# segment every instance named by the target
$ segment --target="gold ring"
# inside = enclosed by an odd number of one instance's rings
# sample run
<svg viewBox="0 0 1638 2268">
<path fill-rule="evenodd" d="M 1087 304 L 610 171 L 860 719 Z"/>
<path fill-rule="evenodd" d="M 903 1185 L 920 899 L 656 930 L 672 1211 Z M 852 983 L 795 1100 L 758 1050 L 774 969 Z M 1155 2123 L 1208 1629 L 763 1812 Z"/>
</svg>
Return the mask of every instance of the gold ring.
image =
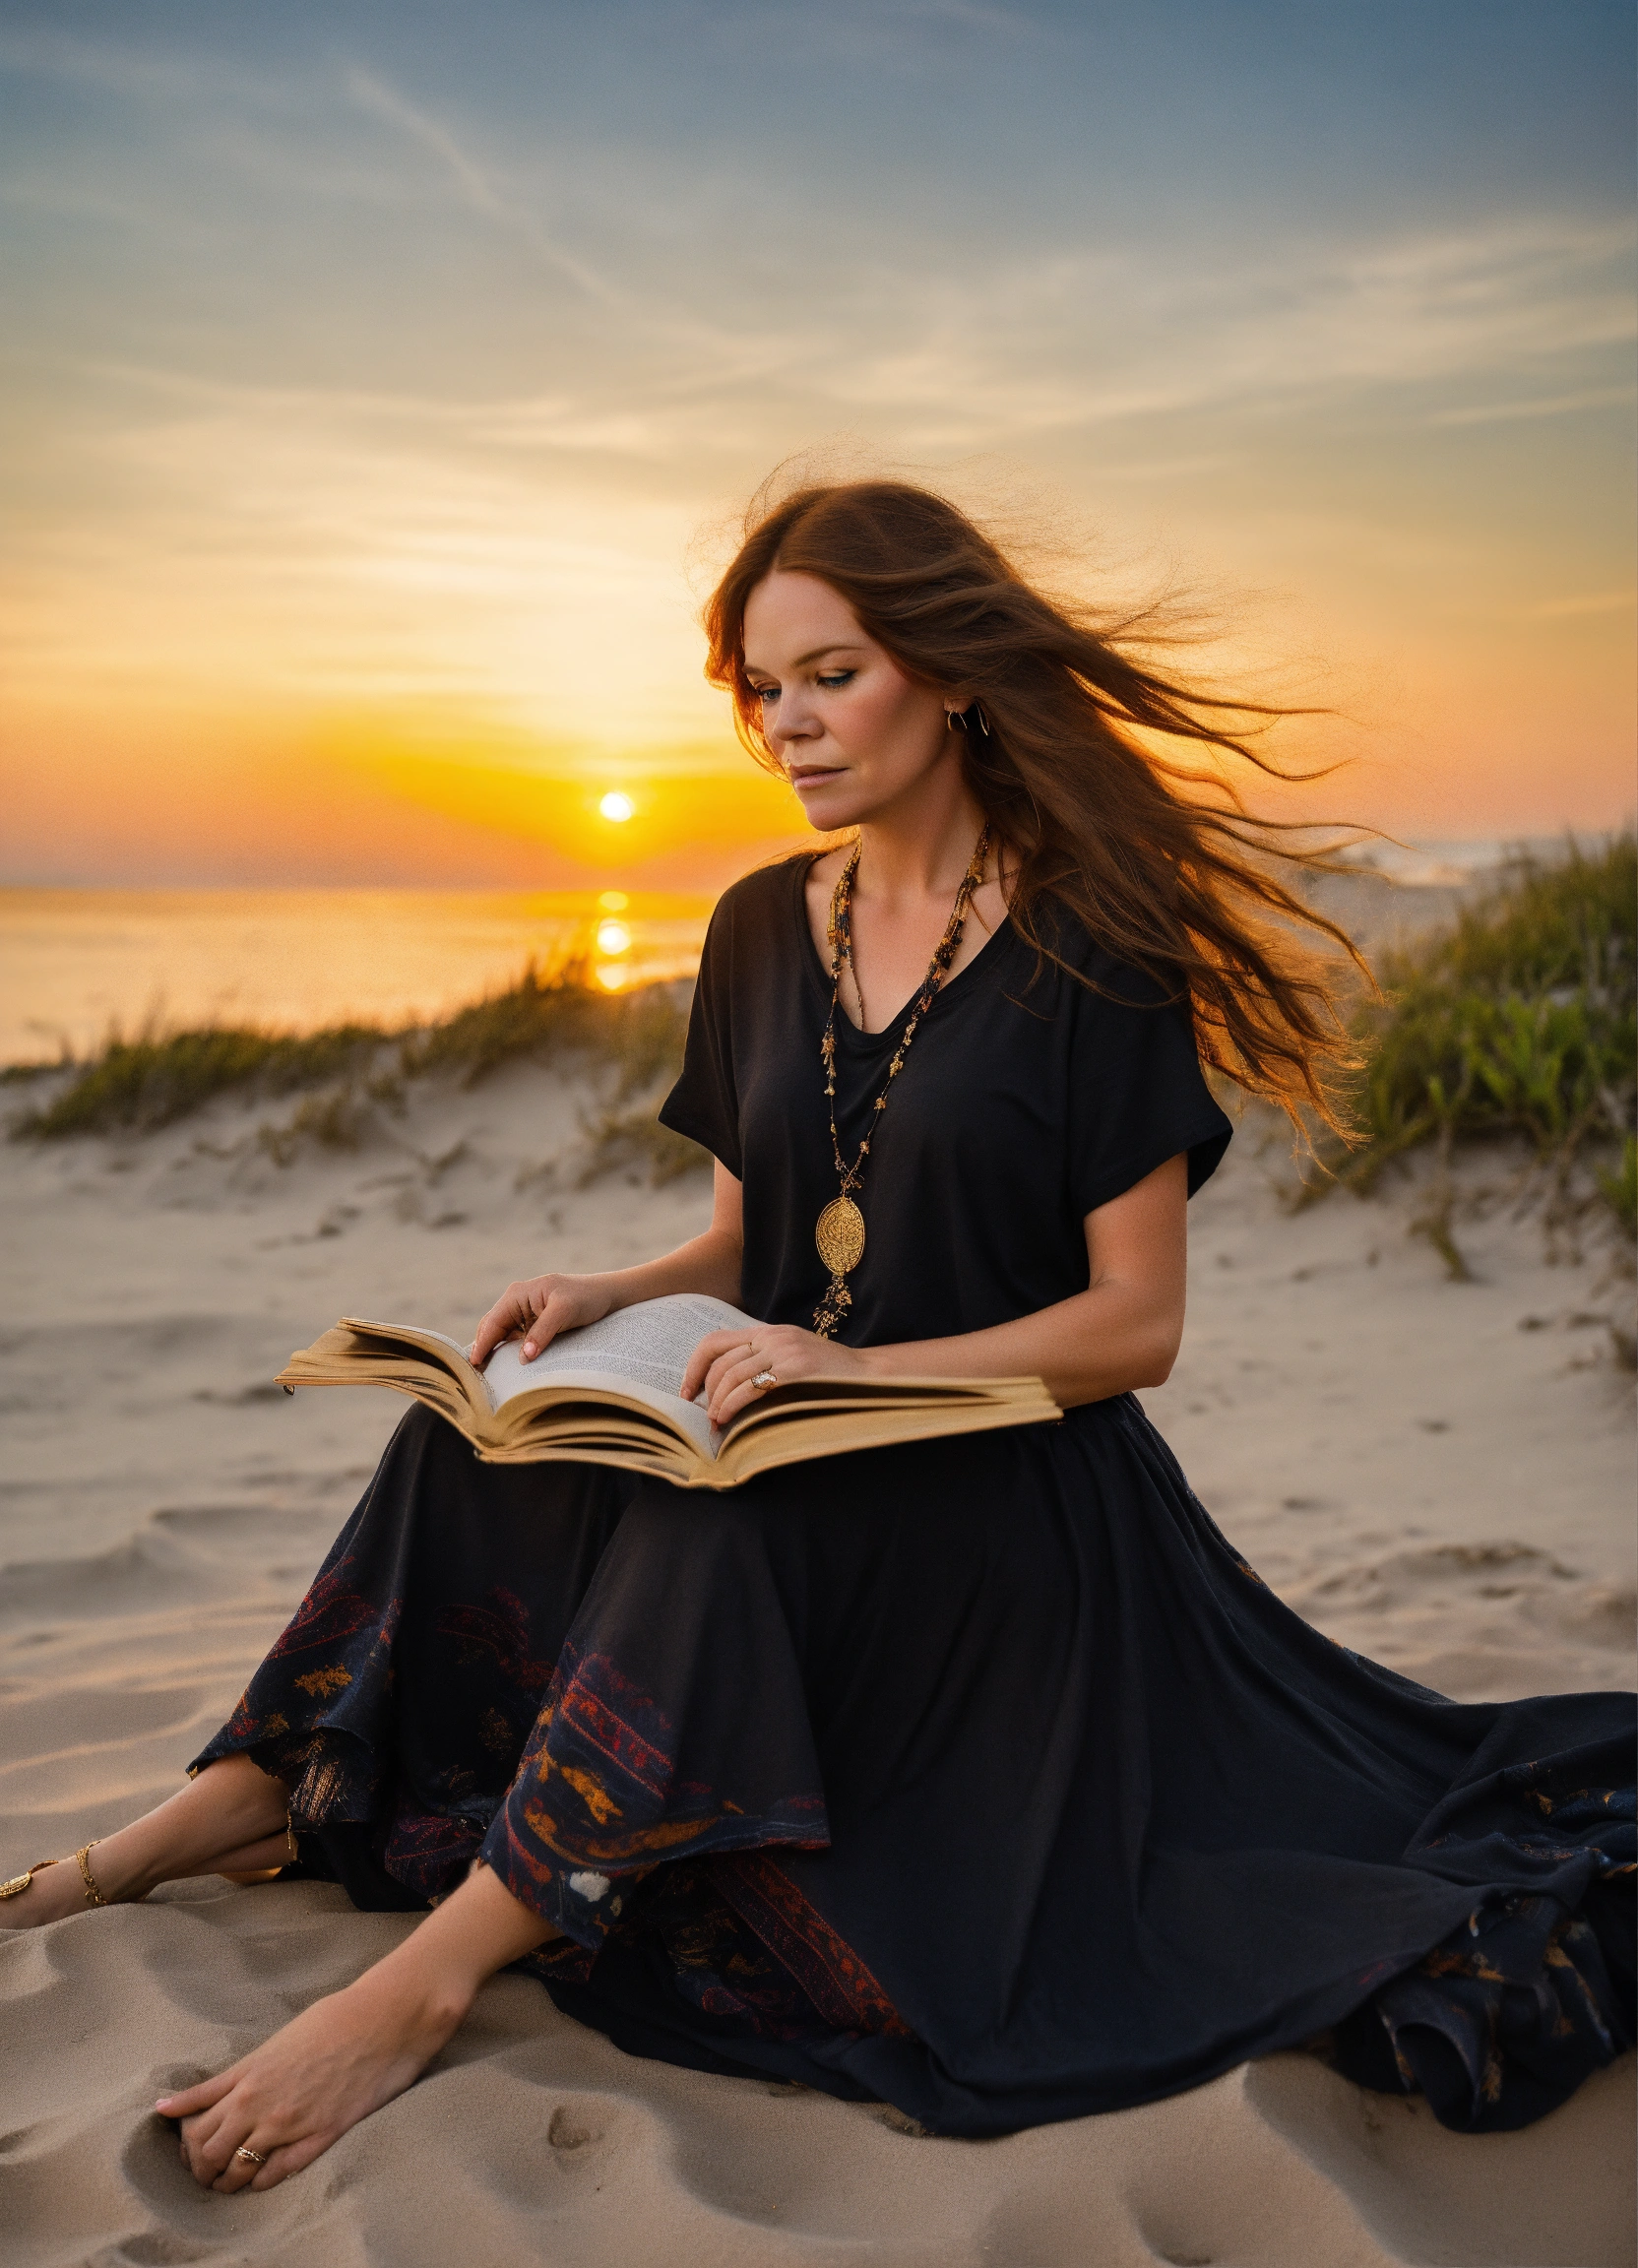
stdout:
<svg viewBox="0 0 1638 2268">
<path fill-rule="evenodd" d="M 266 2158 L 245 2146 L 240 2146 L 234 2153 L 235 2158 L 244 2160 L 259 2168 L 266 2165 Z"/>
<path fill-rule="evenodd" d="M 750 1383 L 757 1388 L 766 1390 L 778 1384 L 775 1372 L 770 1369 L 764 1369 L 753 1376 Z"/>
</svg>

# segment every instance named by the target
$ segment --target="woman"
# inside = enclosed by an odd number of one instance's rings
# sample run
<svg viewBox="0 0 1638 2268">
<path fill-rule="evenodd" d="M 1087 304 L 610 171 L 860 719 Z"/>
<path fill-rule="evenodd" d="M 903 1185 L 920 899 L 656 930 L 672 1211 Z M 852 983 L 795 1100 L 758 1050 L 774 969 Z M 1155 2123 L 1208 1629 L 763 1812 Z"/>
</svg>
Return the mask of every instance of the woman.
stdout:
<svg viewBox="0 0 1638 2268">
<path fill-rule="evenodd" d="M 815 828 L 853 840 L 749 875 L 712 920 L 681 1077 L 662 1115 L 717 1159 L 712 1226 L 674 1253 L 623 1272 L 515 1282 L 479 1324 L 473 1357 L 521 1336 L 524 1356 L 622 1303 L 692 1289 L 736 1301 L 763 1322 L 702 1340 L 682 1383 L 724 1423 L 781 1381 L 892 1372 L 1040 1375 L 1067 1414 L 1061 1422 L 819 1460 L 713 1497 L 593 1467 L 485 1468 L 441 1420 L 412 1410 L 291 1624 L 177 1797 L 114 1836 L 13 1885 L 5 1920 L 41 1922 L 191 1873 L 295 1866 L 342 1882 L 358 1905 L 431 1911 L 396 1952 L 218 2077 L 160 2101 L 201 2182 L 269 2188 L 412 2081 L 497 1968 L 527 1958 L 561 2006 L 638 2053 L 890 2102 L 938 2132 L 980 2136 L 1156 2098 L 1324 2032 L 1345 2068 L 1376 2087 L 1422 2087 L 1450 2124 L 1505 2127 L 1537 2116 L 1631 2042 L 1631 1703 L 1616 1694 L 1460 1707 L 1344 1651 L 1282 1606 L 1223 1541 L 1131 1394 L 1167 1376 L 1183 1326 L 1186 1196 L 1215 1168 L 1230 1136 L 1198 1058 L 1291 1106 L 1318 1101 L 1343 1045 L 1321 977 L 1294 964 L 1289 924 L 1308 917 L 1251 850 L 1272 841 L 1133 732 L 1240 757 L 1255 710 L 1185 695 L 1034 591 L 956 510 L 914 487 L 873 482 L 800 492 L 755 524 L 710 606 L 711 664 L 752 748 L 789 776 Z M 1278 946 L 1257 928 L 1259 910 L 1290 917 Z"/>
</svg>

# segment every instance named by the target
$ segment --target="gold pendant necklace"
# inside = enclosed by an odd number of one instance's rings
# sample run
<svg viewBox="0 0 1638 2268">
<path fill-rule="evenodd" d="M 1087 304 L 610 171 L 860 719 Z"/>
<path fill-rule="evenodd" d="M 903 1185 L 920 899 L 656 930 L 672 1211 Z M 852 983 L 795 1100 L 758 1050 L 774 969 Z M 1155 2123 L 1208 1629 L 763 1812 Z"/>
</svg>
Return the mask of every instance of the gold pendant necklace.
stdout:
<svg viewBox="0 0 1638 2268">
<path fill-rule="evenodd" d="M 902 1068 L 916 1030 L 947 974 L 962 937 L 968 904 L 981 883 L 990 843 L 986 822 L 956 895 L 951 916 L 930 963 L 912 1016 L 892 1055 L 886 1080 L 873 1105 L 869 1126 L 851 1167 L 844 1162 L 836 1120 L 835 1030 L 843 968 L 851 967 L 850 905 L 860 847 L 855 843 L 833 892 L 827 937 L 831 950 L 832 999 L 821 1046 L 834 1158 L 841 1191 L 822 1211 L 815 1228 L 815 1247 L 832 1280 L 813 1317 L 817 1336 L 831 1337 L 851 1301 L 846 1279 L 862 1258 L 866 1237 L 864 1218 L 853 1197 L 889 1089 Z"/>
<path fill-rule="evenodd" d="M 864 1250 L 865 1230 L 862 1213 L 848 1194 L 832 1200 L 822 1211 L 816 1227 L 815 1239 L 820 1258 L 833 1276 L 845 1276 L 857 1266 Z"/>
</svg>

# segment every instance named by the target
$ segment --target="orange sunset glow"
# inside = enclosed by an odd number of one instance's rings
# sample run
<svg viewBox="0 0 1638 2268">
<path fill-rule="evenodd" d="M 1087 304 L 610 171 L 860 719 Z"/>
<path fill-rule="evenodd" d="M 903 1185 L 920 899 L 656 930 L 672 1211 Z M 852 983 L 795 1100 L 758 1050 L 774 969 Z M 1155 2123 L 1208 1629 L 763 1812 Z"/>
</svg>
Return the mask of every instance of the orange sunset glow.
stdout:
<svg viewBox="0 0 1638 2268">
<path fill-rule="evenodd" d="M 1348 760 L 1312 808 L 1418 839 L 1537 835 L 1618 824 L 1633 808 L 1632 228 L 1610 11 L 1560 11 L 1551 36 L 1469 4 L 1383 24 L 1217 14 L 1175 1 L 1131 15 L 1115 51 L 1079 10 L 834 12 L 783 29 L 817 130 L 794 145 L 746 108 L 724 53 L 659 7 L 598 32 L 549 7 L 465 41 L 363 6 L 222 23 L 99 8 L 0 32 L 0 81 L 12 104 L 13 347 L 0 378 L 11 435 L 2 865 L 11 883 L 714 889 L 804 826 L 793 799 L 737 749 L 724 699 L 702 683 L 698 608 L 756 482 L 794 452 L 822 472 L 902 470 L 936 480 L 1060 580 L 1115 610 L 1156 591 L 1190 594 L 1223 634 L 1203 668 L 1338 714 L 1287 734 L 1292 760 Z M 958 153 L 939 122 L 955 114 L 982 127 Z"/>
</svg>

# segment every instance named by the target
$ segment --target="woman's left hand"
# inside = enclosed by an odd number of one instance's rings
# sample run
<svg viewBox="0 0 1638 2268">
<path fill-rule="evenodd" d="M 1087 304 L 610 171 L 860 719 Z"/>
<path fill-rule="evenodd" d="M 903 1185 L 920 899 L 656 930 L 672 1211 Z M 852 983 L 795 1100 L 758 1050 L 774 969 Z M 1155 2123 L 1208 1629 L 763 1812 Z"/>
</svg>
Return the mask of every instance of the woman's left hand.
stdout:
<svg viewBox="0 0 1638 2268">
<path fill-rule="evenodd" d="M 681 1386 L 682 1397 L 693 1401 L 705 1387 L 709 1417 L 720 1428 L 772 1389 L 753 1384 L 753 1379 L 769 1371 L 781 1387 L 817 1377 L 858 1377 L 868 1374 L 864 1354 L 792 1326 L 756 1325 L 712 1333 L 701 1340 L 691 1355 Z"/>
</svg>

